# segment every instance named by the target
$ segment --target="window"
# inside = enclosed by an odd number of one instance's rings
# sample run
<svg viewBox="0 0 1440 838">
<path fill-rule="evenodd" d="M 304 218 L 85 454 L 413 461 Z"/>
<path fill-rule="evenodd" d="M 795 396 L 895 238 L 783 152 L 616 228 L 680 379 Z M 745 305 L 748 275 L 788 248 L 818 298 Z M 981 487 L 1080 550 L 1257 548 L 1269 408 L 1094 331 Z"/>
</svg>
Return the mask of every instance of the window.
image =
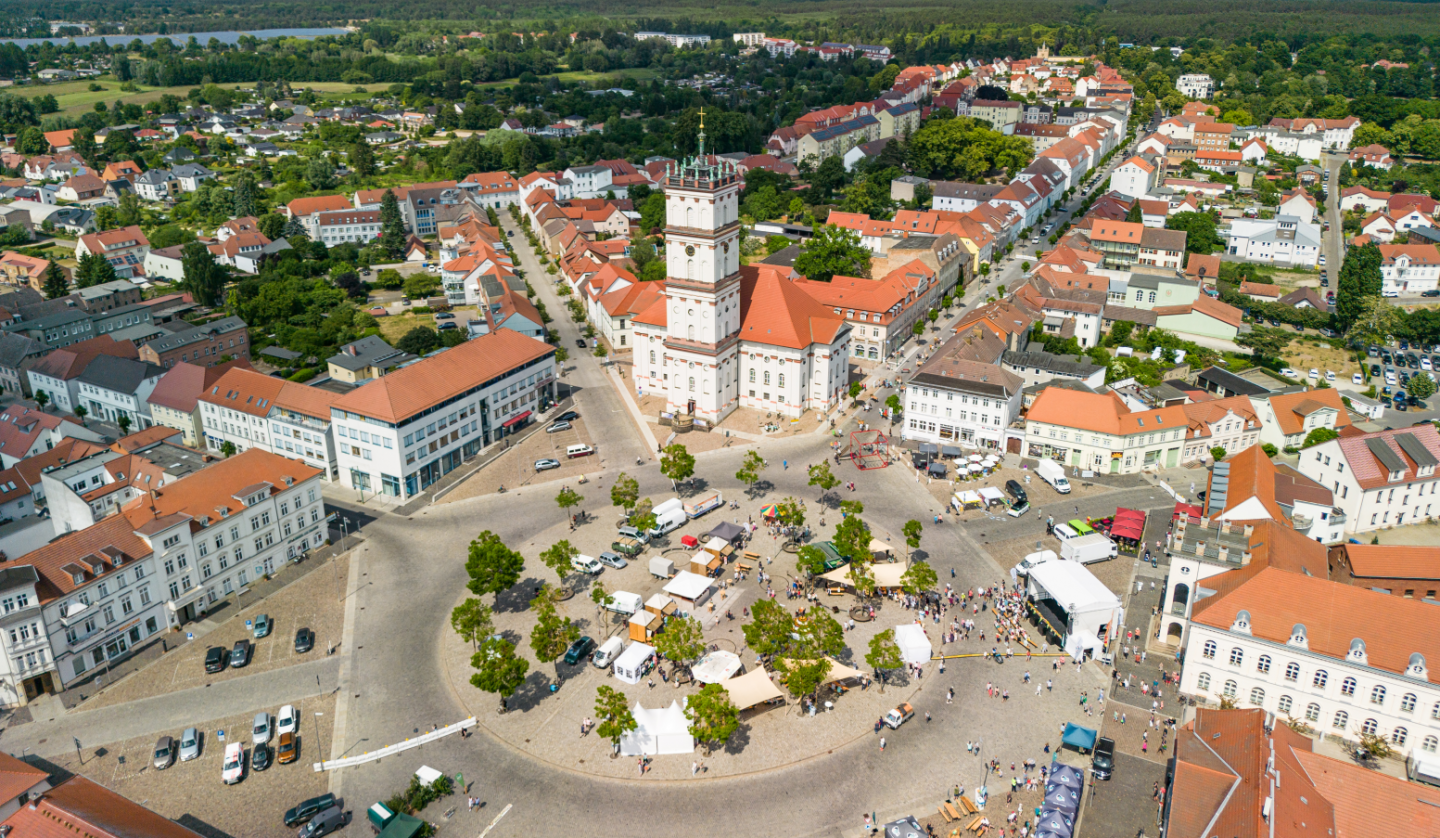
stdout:
<svg viewBox="0 0 1440 838">
<path fill-rule="evenodd" d="M 1267 655 L 1261 655 L 1257 662 L 1257 671 L 1261 673 L 1267 673 L 1270 671 L 1271 663 L 1271 658 Z"/>
<path fill-rule="evenodd" d="M 1421 747 L 1423 751 L 1434 753 L 1440 748 L 1440 739 L 1433 735 L 1429 735 L 1423 740 Z"/>
<path fill-rule="evenodd" d="M 1377 685 L 1372 690 L 1371 697 L 1370 699 L 1372 704 L 1383 705 L 1386 695 L 1386 690 L 1382 685 Z"/>
<path fill-rule="evenodd" d="M 1375 719 L 1369 718 L 1362 723 L 1361 729 L 1364 734 L 1371 735 L 1375 735 L 1378 729 L 1378 725 Z"/>
<path fill-rule="evenodd" d="M 1406 728 L 1402 727 L 1397 727 L 1392 732 L 1390 737 L 1392 744 L 1399 746 L 1404 744 L 1408 736 L 1408 732 Z"/>
<path fill-rule="evenodd" d="M 1401 698 L 1400 709 L 1404 712 L 1413 712 L 1417 701 L 1416 695 L 1412 693 L 1407 693 Z"/>
<path fill-rule="evenodd" d="M 1236 696 L 1238 688 L 1236 682 L 1232 680 L 1227 680 L 1224 685 L 1223 692 L 1226 697 L 1233 698 Z"/>
<path fill-rule="evenodd" d="M 1341 690 L 1342 695 L 1349 696 L 1353 696 L 1355 692 L 1357 684 L 1356 680 L 1352 677 L 1347 677 L 1342 681 Z"/>
<path fill-rule="evenodd" d="M 1338 711 L 1335 715 L 1332 721 L 1332 728 L 1343 730 L 1347 727 L 1348 721 L 1348 713 L 1345 711 Z"/>
<path fill-rule="evenodd" d="M 1211 675 L 1207 672 L 1201 672 L 1197 679 L 1197 689 L 1201 691 L 1206 691 L 1209 689 L 1211 681 Z"/>
<path fill-rule="evenodd" d="M 1315 703 L 1309 703 L 1306 708 L 1305 717 L 1308 721 L 1317 722 L 1320 715 L 1320 706 Z"/>
<path fill-rule="evenodd" d="M 177 534 L 163 540 L 162 549 L 167 549 L 178 545 L 181 539 L 181 535 Z"/>
<path fill-rule="evenodd" d="M 1258 706 L 1262 706 L 1264 701 L 1264 690 L 1259 687 L 1253 687 L 1250 693 L 1249 700 L 1251 704 Z"/>
<path fill-rule="evenodd" d="M 1202 649 L 1202 656 L 1207 659 L 1214 659 L 1217 651 L 1217 644 L 1213 641 L 1206 641 Z"/>
<path fill-rule="evenodd" d="M 1321 689 L 1325 688 L 1328 680 L 1328 674 L 1323 670 L 1317 670 L 1313 679 L 1313 686 L 1316 688 Z"/>
<path fill-rule="evenodd" d="M 753 368 L 749 370 L 749 383 L 755 383 L 756 379 L 756 370 Z"/>
<path fill-rule="evenodd" d="M 1299 663 L 1291 662 L 1286 667 L 1284 676 L 1285 680 L 1293 682 L 1297 681 L 1300 673 Z"/>
<path fill-rule="evenodd" d="M 1293 700 L 1291 696 L 1287 695 L 1282 695 L 1278 703 L 1278 711 L 1288 716 L 1291 712 L 1293 707 Z"/>
<path fill-rule="evenodd" d="M 1244 653 L 1243 649 L 1236 647 L 1232 649 L 1230 656 L 1230 664 L 1234 666 L 1239 666 L 1243 663 Z"/>
</svg>

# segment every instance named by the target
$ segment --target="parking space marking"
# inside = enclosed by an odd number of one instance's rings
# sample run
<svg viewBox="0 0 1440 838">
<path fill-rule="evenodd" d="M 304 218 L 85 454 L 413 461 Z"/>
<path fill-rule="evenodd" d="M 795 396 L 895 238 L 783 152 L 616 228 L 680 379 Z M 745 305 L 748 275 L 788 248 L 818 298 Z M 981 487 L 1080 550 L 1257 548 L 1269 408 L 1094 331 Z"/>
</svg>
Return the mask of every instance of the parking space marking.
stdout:
<svg viewBox="0 0 1440 838">
<path fill-rule="evenodd" d="M 486 838 L 491 831 L 499 822 L 512 808 L 514 804 L 507 804 L 502 811 L 498 813 L 495 817 L 480 835 L 479 838 Z"/>
</svg>

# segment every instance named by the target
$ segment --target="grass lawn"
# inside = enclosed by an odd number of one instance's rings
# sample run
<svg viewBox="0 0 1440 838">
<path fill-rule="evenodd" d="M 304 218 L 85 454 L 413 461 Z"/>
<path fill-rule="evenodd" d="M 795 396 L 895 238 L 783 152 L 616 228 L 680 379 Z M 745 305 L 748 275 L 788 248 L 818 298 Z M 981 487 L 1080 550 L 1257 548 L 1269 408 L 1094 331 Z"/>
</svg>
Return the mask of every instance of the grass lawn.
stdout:
<svg viewBox="0 0 1440 838">
<path fill-rule="evenodd" d="M 407 313 L 406 314 L 377 318 L 382 337 L 385 341 L 393 346 L 408 332 L 418 326 L 428 326 L 434 329 L 435 323 L 434 317 L 429 314 L 418 315 Z"/>
<path fill-rule="evenodd" d="M 47 94 L 55 96 L 63 114 L 70 116 L 79 116 L 94 109 L 94 103 L 104 101 L 108 106 L 115 101 L 144 105 L 154 102 L 168 92 L 184 100 L 193 86 L 182 86 L 159 88 L 138 85 L 139 90 L 135 92 L 121 91 L 119 83 L 108 75 L 99 78 L 53 84 L 10 88 L 8 92 L 27 97 L 36 97 Z M 327 100 L 369 95 L 387 89 L 387 84 L 358 85 L 339 82 L 302 82 L 291 86 L 297 93 L 303 89 L 313 90 Z M 238 82 L 218 85 L 224 88 L 253 87 L 255 82 Z M 91 83 L 99 84 L 103 89 L 95 92 L 89 89 Z M 357 93 L 357 87 L 365 88 L 365 94 Z"/>
<path fill-rule="evenodd" d="M 632 80 L 646 81 L 658 78 L 658 73 L 648 68 L 628 68 L 598 73 L 591 71 L 565 71 L 554 74 L 563 82 L 592 81 L 604 78 L 610 78 L 617 81 Z M 495 89 L 514 86 L 519 83 L 517 78 L 473 85 L 477 89 Z"/>
</svg>

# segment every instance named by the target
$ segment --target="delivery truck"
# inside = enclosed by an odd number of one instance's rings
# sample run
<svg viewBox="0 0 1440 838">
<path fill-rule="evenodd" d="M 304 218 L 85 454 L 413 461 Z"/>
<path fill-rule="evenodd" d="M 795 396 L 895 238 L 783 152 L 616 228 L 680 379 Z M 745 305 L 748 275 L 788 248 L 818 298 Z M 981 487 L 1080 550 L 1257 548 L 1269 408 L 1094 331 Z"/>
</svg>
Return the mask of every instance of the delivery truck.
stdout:
<svg viewBox="0 0 1440 838">
<path fill-rule="evenodd" d="M 683 505 L 684 512 L 691 519 L 697 518 L 723 505 L 723 495 L 718 491 Z"/>
<path fill-rule="evenodd" d="M 647 532 L 652 538 L 664 535 L 677 529 L 688 520 L 683 503 L 677 498 L 672 498 L 651 509 L 656 519 L 656 525 Z"/>
<path fill-rule="evenodd" d="M 1118 551 L 1116 544 L 1104 535 L 1096 533 L 1062 541 L 1060 554 L 1062 559 L 1078 562 L 1084 564 L 1108 560 L 1117 557 Z"/>
<path fill-rule="evenodd" d="M 1052 460 L 1041 460 L 1036 468 L 1036 472 L 1045 482 L 1049 484 L 1060 494 L 1067 494 L 1072 490 L 1065 475 L 1065 469 L 1063 465 Z"/>
</svg>

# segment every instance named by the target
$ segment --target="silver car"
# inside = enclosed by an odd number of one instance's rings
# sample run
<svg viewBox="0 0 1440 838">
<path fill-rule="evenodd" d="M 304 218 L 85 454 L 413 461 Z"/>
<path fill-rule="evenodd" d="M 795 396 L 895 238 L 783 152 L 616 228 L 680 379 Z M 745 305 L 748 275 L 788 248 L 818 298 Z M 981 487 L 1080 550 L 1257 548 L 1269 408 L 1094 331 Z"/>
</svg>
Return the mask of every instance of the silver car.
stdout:
<svg viewBox="0 0 1440 838">
<path fill-rule="evenodd" d="M 261 712 L 254 717 L 254 721 L 252 729 L 252 744 L 267 744 L 272 734 L 272 728 L 270 715 L 266 712 Z"/>
<path fill-rule="evenodd" d="M 199 757 L 201 753 L 200 739 L 196 728 L 191 727 L 184 730 L 180 739 L 180 761 L 185 762 Z"/>
</svg>

